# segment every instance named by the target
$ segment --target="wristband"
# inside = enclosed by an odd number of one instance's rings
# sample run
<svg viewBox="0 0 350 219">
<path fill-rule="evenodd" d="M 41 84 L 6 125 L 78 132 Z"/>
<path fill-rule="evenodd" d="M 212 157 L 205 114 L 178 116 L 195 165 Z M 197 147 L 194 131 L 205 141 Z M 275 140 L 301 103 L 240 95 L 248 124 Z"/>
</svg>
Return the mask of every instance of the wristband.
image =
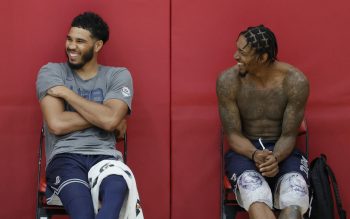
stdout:
<svg viewBox="0 0 350 219">
<path fill-rule="evenodd" d="M 258 150 L 257 148 L 252 154 L 251 158 L 254 162 L 255 160 L 254 161 L 255 154 Z"/>
</svg>

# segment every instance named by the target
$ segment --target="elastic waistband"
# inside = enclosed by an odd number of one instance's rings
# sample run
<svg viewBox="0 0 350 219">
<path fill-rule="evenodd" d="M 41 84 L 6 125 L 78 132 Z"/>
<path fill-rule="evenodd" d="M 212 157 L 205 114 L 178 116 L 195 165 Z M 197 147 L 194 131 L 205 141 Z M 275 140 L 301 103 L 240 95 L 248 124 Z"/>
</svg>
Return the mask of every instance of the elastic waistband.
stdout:
<svg viewBox="0 0 350 219">
<path fill-rule="evenodd" d="M 265 140 L 261 138 L 259 139 L 250 139 L 250 140 L 255 147 L 258 148 L 262 149 L 274 147 L 274 146 L 277 141 L 278 140 Z"/>
</svg>

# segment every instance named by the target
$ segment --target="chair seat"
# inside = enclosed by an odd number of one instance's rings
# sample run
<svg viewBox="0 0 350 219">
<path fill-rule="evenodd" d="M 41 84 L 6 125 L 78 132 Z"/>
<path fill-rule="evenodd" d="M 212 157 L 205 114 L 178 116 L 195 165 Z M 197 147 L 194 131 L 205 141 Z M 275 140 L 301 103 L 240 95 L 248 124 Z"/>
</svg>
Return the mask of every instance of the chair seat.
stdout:
<svg viewBox="0 0 350 219">
<path fill-rule="evenodd" d="M 228 178 L 226 177 L 228 176 L 224 176 L 224 183 L 223 181 L 224 185 L 225 190 L 226 189 L 230 189 L 231 191 L 232 188 L 231 183 L 230 183 Z"/>
<path fill-rule="evenodd" d="M 46 185 L 46 180 L 43 178 L 40 179 L 39 192 L 45 193 L 46 191 L 47 183 Z"/>
</svg>

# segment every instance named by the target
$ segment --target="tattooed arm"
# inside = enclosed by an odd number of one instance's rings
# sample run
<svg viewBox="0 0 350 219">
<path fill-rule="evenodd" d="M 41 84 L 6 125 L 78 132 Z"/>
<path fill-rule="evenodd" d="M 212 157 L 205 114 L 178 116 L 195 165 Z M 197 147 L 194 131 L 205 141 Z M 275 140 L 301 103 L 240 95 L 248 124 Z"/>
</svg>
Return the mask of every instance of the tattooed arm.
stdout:
<svg viewBox="0 0 350 219">
<path fill-rule="evenodd" d="M 240 154 L 250 159 L 252 158 L 252 155 L 256 149 L 252 144 L 242 133 L 240 114 L 239 109 L 236 102 L 236 96 L 238 89 L 239 91 L 240 83 L 238 73 L 234 68 L 232 68 L 223 73 L 217 80 L 216 89 L 218 99 L 219 111 L 221 122 L 227 137 L 228 143 L 231 149 Z M 259 153 L 263 152 L 261 150 L 254 155 L 256 162 L 259 157 Z"/>
<path fill-rule="evenodd" d="M 279 162 L 283 161 L 293 150 L 295 146 L 296 140 L 298 133 L 298 129 L 301 123 L 304 116 L 304 111 L 306 103 L 309 93 L 309 84 L 307 78 L 300 72 L 295 69 L 291 69 L 288 74 L 283 83 L 284 89 L 288 96 L 288 101 L 283 117 L 282 128 L 282 132 L 280 137 L 276 143 L 273 153 L 274 159 L 270 160 L 277 160 Z M 268 172 L 268 161 L 262 166 L 262 172 Z"/>
<path fill-rule="evenodd" d="M 274 151 L 275 156 L 281 161 L 285 159 L 293 150 L 296 142 L 296 138 L 298 134 L 298 130 L 303 119 L 304 115 L 304 111 L 309 93 L 309 83 L 306 77 L 300 72 L 292 68 L 285 80 L 283 85 L 288 96 L 288 103 L 285 110 L 283 118 L 282 129 L 281 137 L 279 139 L 276 144 Z"/>
</svg>

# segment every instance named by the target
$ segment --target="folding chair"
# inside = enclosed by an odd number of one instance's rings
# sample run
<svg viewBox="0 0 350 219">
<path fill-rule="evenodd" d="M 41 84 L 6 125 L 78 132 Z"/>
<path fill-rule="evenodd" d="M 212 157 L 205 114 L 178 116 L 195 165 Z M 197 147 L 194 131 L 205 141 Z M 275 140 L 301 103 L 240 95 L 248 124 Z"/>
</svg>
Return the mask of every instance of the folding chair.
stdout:
<svg viewBox="0 0 350 219">
<path fill-rule="evenodd" d="M 36 219 L 51 219 L 53 215 L 68 215 L 63 206 L 53 205 L 48 205 L 46 202 L 46 198 L 45 194 L 46 188 L 46 179 L 45 168 L 42 168 L 43 165 L 46 165 L 42 162 L 43 158 L 43 148 L 45 144 L 44 143 L 44 130 L 42 127 L 41 131 L 39 144 L 38 157 L 38 167 L 37 190 L 37 195 L 36 200 L 37 198 L 36 209 Z M 124 163 L 128 162 L 127 161 L 127 133 L 125 132 L 123 137 L 118 139 L 118 143 L 120 142 L 123 142 L 123 155 Z M 120 148 L 118 144 L 118 149 Z"/>
<path fill-rule="evenodd" d="M 241 211 L 245 211 L 243 208 L 238 205 L 233 189 L 227 177 L 224 172 L 224 159 L 223 159 L 225 151 L 224 146 L 225 146 L 224 139 L 224 133 L 222 129 L 221 132 L 220 142 L 221 154 L 221 168 L 222 166 L 221 177 L 222 181 L 221 186 L 221 219 L 233 219 L 235 218 L 237 213 Z M 303 138 L 305 150 L 305 155 L 306 159 L 308 159 L 309 153 L 309 135 L 307 126 L 306 119 L 304 118 L 299 129 L 298 137 L 299 136 L 303 137 Z"/>
</svg>

